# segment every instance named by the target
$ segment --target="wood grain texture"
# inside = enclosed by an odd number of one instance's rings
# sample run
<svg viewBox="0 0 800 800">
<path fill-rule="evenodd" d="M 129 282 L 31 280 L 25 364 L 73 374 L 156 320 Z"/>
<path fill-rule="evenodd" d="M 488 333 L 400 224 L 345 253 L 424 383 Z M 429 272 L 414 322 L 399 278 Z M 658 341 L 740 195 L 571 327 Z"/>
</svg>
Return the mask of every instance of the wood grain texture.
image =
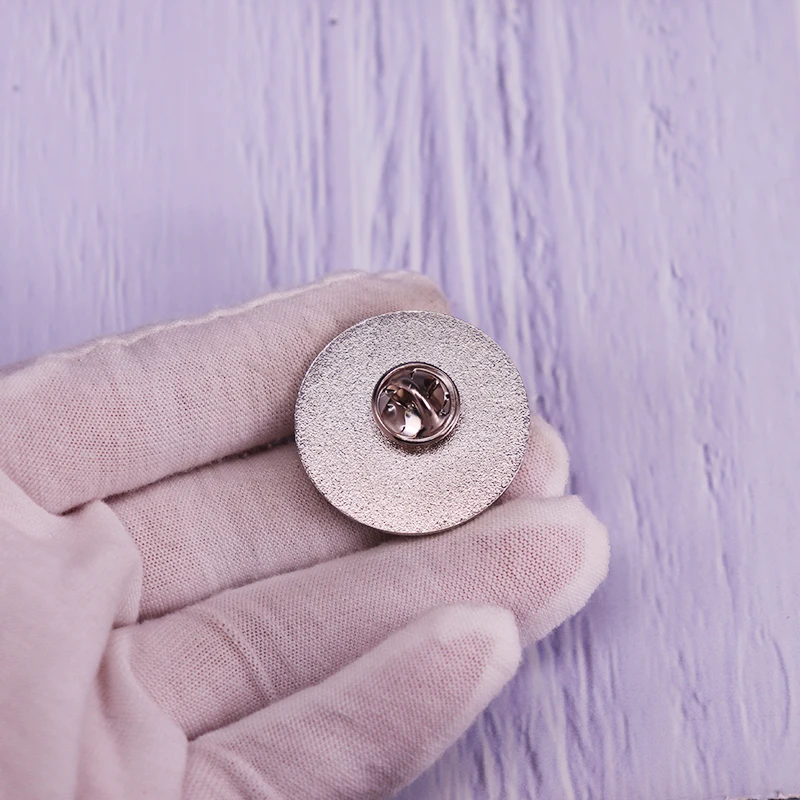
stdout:
<svg viewBox="0 0 800 800">
<path fill-rule="evenodd" d="M 795 5 L 781 0 L 655 0 L 354 2 L 46 0 L 0 0 L 0 361 L 7 363 L 104 333 L 208 310 L 339 269 L 414 269 L 440 281 L 458 313 L 496 337 L 518 364 L 541 410 L 563 433 L 573 456 L 573 484 L 612 531 L 612 574 L 586 610 L 529 653 L 518 676 L 466 736 L 402 798 L 611 798 L 615 800 L 769 796 L 800 791 L 800 504 L 795 486 L 800 469 L 800 29 Z"/>
</svg>

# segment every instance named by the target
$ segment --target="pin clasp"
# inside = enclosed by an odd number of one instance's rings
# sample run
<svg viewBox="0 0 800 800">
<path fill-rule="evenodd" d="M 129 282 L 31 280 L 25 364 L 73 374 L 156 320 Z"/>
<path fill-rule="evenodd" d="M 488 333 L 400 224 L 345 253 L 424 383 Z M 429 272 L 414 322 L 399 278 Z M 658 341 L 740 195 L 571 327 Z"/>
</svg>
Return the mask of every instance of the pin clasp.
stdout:
<svg viewBox="0 0 800 800">
<path fill-rule="evenodd" d="M 372 410 L 375 421 L 382 433 L 393 440 L 409 444 L 428 444 L 441 441 L 453 431 L 460 416 L 460 398 L 454 382 L 445 372 L 435 366 L 420 362 L 410 362 L 395 367 L 387 372 L 376 384 L 372 397 Z"/>
</svg>

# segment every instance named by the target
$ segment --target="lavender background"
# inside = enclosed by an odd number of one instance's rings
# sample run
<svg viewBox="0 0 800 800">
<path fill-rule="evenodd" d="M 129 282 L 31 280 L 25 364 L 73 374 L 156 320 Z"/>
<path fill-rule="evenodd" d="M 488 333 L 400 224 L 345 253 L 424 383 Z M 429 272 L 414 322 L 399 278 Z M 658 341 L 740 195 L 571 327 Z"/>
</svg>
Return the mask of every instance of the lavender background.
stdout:
<svg viewBox="0 0 800 800">
<path fill-rule="evenodd" d="M 402 798 L 612 798 L 622 800 L 775 796 L 800 791 L 800 542 L 798 530 L 800 455 L 800 13 L 789 0 L 600 0 L 341 2 L 102 0 L 0 0 L 0 362 L 7 363 L 104 333 L 207 310 L 341 269 L 421 269 L 442 283 L 458 313 L 496 337 L 517 362 L 542 412 L 562 430 L 573 456 L 574 486 L 610 528 L 613 548 L 610 578 L 584 612 L 528 654 L 520 674 L 469 733 Z"/>
</svg>

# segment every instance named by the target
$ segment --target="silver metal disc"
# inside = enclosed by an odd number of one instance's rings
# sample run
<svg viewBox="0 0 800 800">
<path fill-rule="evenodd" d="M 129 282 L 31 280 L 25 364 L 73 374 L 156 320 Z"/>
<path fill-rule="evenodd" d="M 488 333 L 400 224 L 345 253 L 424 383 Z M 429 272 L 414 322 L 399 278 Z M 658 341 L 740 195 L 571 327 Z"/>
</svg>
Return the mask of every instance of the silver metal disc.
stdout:
<svg viewBox="0 0 800 800">
<path fill-rule="evenodd" d="M 374 316 L 344 331 L 327 345 L 307 370 L 298 395 L 295 413 L 295 436 L 302 463 L 317 488 L 336 508 L 359 522 L 391 533 L 414 535 L 445 530 L 466 521 L 487 508 L 506 490 L 520 466 L 528 441 L 530 417 L 527 395 L 518 370 L 500 347 L 482 331 L 457 318 L 432 312 L 406 311 Z M 458 424 L 446 438 L 433 444 L 407 444 L 392 440 L 379 429 L 371 407 L 376 386 L 387 373 L 407 361 L 431 365 L 446 374 L 454 382 L 461 403 Z"/>
</svg>

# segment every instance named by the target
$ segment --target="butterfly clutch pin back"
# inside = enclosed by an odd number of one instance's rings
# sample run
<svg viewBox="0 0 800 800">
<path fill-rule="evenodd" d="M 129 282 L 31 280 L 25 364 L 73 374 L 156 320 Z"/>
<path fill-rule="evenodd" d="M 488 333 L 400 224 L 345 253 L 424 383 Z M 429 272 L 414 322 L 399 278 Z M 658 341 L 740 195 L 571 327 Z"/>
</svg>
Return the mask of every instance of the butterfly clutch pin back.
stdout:
<svg viewBox="0 0 800 800">
<path fill-rule="evenodd" d="M 313 361 L 301 384 L 295 410 L 295 436 L 302 463 L 317 488 L 338 510 L 369 526 L 397 534 L 416 535 L 444 530 L 469 520 L 490 506 L 508 487 L 521 464 L 529 436 L 530 416 L 527 396 L 520 374 L 505 352 L 483 332 L 454 316 L 424 311 L 399 311 L 372 317 L 349 328 L 330 342 Z"/>
</svg>

